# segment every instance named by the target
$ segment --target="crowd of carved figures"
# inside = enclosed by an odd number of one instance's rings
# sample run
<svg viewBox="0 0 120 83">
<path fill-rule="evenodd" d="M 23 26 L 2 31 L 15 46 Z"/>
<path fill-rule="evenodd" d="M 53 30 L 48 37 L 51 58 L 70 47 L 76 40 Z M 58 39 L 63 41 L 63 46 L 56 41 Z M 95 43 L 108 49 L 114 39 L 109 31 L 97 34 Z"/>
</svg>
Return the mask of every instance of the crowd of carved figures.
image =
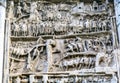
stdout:
<svg viewBox="0 0 120 83">
<path fill-rule="evenodd" d="M 49 35 L 65 35 L 70 34 L 89 33 L 94 32 L 107 31 L 111 30 L 112 26 L 111 22 L 111 18 L 109 14 L 111 12 L 109 12 L 105 14 L 103 13 L 104 14 L 86 15 L 75 15 L 71 13 L 74 12 L 74 8 L 75 8 L 79 9 L 83 5 L 80 3 L 76 5 L 66 4 L 61 4 L 59 5 L 54 3 L 54 4 L 38 2 L 34 2 L 30 3 L 25 2 L 21 3 L 22 2 L 18 3 L 15 9 L 13 9 L 14 11 L 14 17 L 18 18 L 17 19 L 11 23 L 11 35 L 14 36 L 32 36 Z M 105 5 L 105 12 L 107 12 L 109 8 L 106 8 L 110 5 L 104 4 L 103 3 L 103 8 Z M 96 2 L 93 2 L 93 6 L 90 8 L 94 8 Z M 90 4 L 88 5 L 84 6 L 88 8 L 85 9 L 89 9 Z M 101 10 L 96 10 L 94 11 L 91 9 L 92 12 L 97 12 Z M 100 9 L 102 6 L 100 8 L 96 7 L 98 8 L 96 9 Z M 76 7 L 80 6 L 79 8 Z M 81 9 L 78 11 L 83 10 Z"/>
<path fill-rule="evenodd" d="M 85 56 L 81 57 L 77 56 L 79 57 L 68 59 L 64 59 L 60 62 L 59 66 L 62 70 L 63 71 L 70 71 L 71 69 L 70 68 L 74 69 L 72 71 L 75 69 L 78 70 L 84 69 L 88 69 L 95 68 L 95 64 L 96 60 L 95 62 L 95 57 L 89 57 Z"/>
<path fill-rule="evenodd" d="M 104 38 L 107 40 L 103 40 L 102 37 L 98 39 L 98 38 L 91 40 L 93 39 L 83 39 L 79 37 L 69 39 L 65 39 L 63 44 L 65 45 L 65 51 L 64 56 L 62 60 L 59 62 L 59 66 L 58 64 L 53 64 L 55 65 L 53 66 L 58 65 L 59 69 L 59 71 L 71 71 L 76 70 L 89 69 L 93 69 L 98 66 L 103 67 L 107 66 L 106 67 L 110 66 L 111 63 L 113 58 L 111 55 L 103 53 L 100 53 L 96 55 L 92 54 L 89 56 L 83 55 L 85 54 L 79 56 L 75 56 L 74 53 L 80 53 L 89 51 L 96 52 L 106 52 L 106 49 L 107 47 L 112 49 L 112 44 L 111 35 L 110 37 L 109 35 Z M 10 68 L 10 72 L 14 73 L 19 71 L 19 67 L 20 67 L 24 70 L 23 71 L 27 70 L 28 71 L 33 71 L 33 64 L 30 63 L 33 62 L 34 62 L 36 57 L 37 59 L 39 55 L 40 59 L 41 58 L 40 60 L 44 59 L 43 63 L 47 65 L 45 62 L 47 62 L 47 59 L 43 58 L 42 57 L 42 56 L 44 52 L 42 51 L 45 51 L 44 47 L 46 42 L 45 41 L 41 36 L 37 41 L 29 42 L 20 42 L 22 41 L 16 42 L 12 42 L 11 44 L 10 53 L 12 58 L 11 59 Z M 38 65 L 36 69 L 38 71 L 42 71 L 43 65 L 37 64 Z M 50 45 L 56 46 L 56 43 L 53 41 L 57 41 L 54 39 L 50 39 L 51 41 Z M 21 62 L 27 63 L 25 65 L 21 66 L 20 65 Z M 90 47 L 98 47 L 97 50 L 96 50 Z M 66 54 L 69 53 L 73 54 L 73 56 L 70 56 Z M 68 57 L 66 60 L 64 57 Z M 92 45 L 96 45 L 94 46 Z M 26 59 L 27 57 L 27 61 Z M 105 49 L 102 49 L 103 48 Z M 72 57 L 74 58 L 71 58 Z"/>
<path fill-rule="evenodd" d="M 9 12 L 8 16 L 10 19 L 10 35 L 11 40 L 9 48 L 9 71 L 11 75 L 17 73 L 21 75 L 11 76 L 10 79 L 11 83 L 20 83 L 24 82 L 37 83 L 117 83 L 117 75 L 113 74 L 101 76 L 100 72 L 97 76 L 96 69 L 104 67 L 112 67 L 116 66 L 115 60 L 116 60 L 113 52 L 114 46 L 114 39 L 112 31 L 113 27 L 113 4 L 107 3 L 99 3 L 95 1 L 91 3 L 78 2 L 70 3 L 72 2 L 66 3 L 59 3 L 43 1 L 32 1 L 32 2 L 25 0 L 16 2 L 10 1 L 9 8 Z M 40 77 L 36 75 L 31 75 L 30 72 L 35 74 L 40 73 Z M 70 75 L 66 75 L 67 72 L 71 73 L 72 72 L 76 74 Z M 48 78 L 44 77 L 43 71 Z M 59 72 L 61 74 L 54 74 L 54 72 L 57 73 Z M 76 70 L 77 71 L 82 74 L 77 74 Z M 27 76 L 22 75 L 24 72 Z M 90 76 L 88 72 L 91 72 Z M 94 71 L 94 73 L 90 71 Z"/>
<path fill-rule="evenodd" d="M 70 56 L 73 58 L 68 57 L 67 59 L 65 58 L 62 59 L 59 63 L 59 67 L 61 70 L 59 71 L 71 71 L 75 70 L 88 69 L 92 69 L 96 67 L 109 67 L 114 65 L 113 62 L 114 60 L 115 62 L 115 60 L 114 56 L 110 54 L 112 52 L 107 53 L 102 52 L 100 53 L 96 54 L 98 55 L 91 55 L 93 56 L 90 55 L 86 56 L 84 55 L 80 56 L 82 55 L 77 56 L 73 55 L 74 56 Z"/>
<path fill-rule="evenodd" d="M 79 37 L 67 39 L 64 39 L 63 44 L 64 51 L 63 52 L 63 56 L 59 56 L 62 57 L 63 57 L 60 62 L 56 62 L 59 63 L 59 67 L 62 71 L 65 70 L 63 71 L 73 70 L 74 68 L 78 70 L 84 69 L 88 69 L 95 68 L 96 59 L 95 57 L 83 56 L 85 52 L 91 52 L 95 53 L 100 52 L 106 53 L 109 47 L 110 51 L 114 50 L 113 49 L 113 48 L 111 36 L 110 37 L 109 35 L 104 38 L 103 37 L 94 39 L 83 39 Z M 31 70 L 32 66 L 30 66 L 31 62 L 35 60 L 36 58 L 40 57 L 42 58 L 45 53 L 46 55 L 46 48 L 47 42 L 41 37 L 36 41 L 28 42 L 20 42 L 22 41 L 16 42 L 12 42 L 11 44 L 10 51 L 10 55 L 11 59 L 20 59 L 17 61 L 26 61 L 25 59 L 27 58 L 27 64 L 26 68 Z M 56 48 L 56 39 L 50 39 L 50 45 L 53 47 L 51 48 Z M 101 54 L 106 57 L 103 57 L 100 55 L 98 56 L 101 57 L 100 56 L 104 59 L 102 60 L 104 64 L 108 64 L 107 63 L 105 60 L 110 56 L 101 53 Z M 80 56 L 75 57 L 74 53 L 83 53 L 82 57 Z M 71 57 L 68 53 L 72 54 L 73 55 L 71 59 Z M 14 60 L 12 60 L 11 64 L 14 64 Z M 96 55 L 97 57 L 97 54 L 90 54 L 94 56 Z M 110 63 L 111 62 L 111 58 L 110 58 L 109 62 Z M 60 48 L 57 48 L 58 52 Z M 96 61 L 99 61 L 100 58 L 97 58 L 99 59 Z M 55 63 L 54 65 L 58 65 L 58 64 Z M 97 67 L 99 65 L 100 65 L 98 62 Z M 68 59 L 64 59 L 67 57 L 68 57 Z"/>
<path fill-rule="evenodd" d="M 109 35 L 105 37 L 102 37 L 94 39 L 88 39 L 86 40 L 85 38 L 85 40 L 79 37 L 77 37 L 74 39 L 69 39 L 67 40 L 66 38 L 65 42 L 65 46 L 66 52 L 80 52 L 93 51 L 97 52 L 104 51 L 109 48 L 110 49 L 112 49 L 113 44 L 112 41 L 112 37 Z"/>
<path fill-rule="evenodd" d="M 82 77 L 75 75 L 77 76 L 72 77 L 72 76 L 67 77 L 63 77 L 62 80 L 59 76 L 59 78 L 50 77 L 52 78 L 48 79 L 48 83 L 54 82 L 63 83 L 95 83 L 93 82 L 98 83 L 113 83 L 117 82 L 117 77 L 115 75 L 111 76 L 88 76 Z"/>
<path fill-rule="evenodd" d="M 95 75 L 87 76 L 77 76 L 79 75 L 71 76 L 66 76 L 68 77 L 64 76 L 60 77 L 54 76 L 49 76 L 47 80 L 46 78 L 46 82 L 49 83 L 117 83 L 117 79 L 116 74 L 111 74 L 113 75 L 99 75 L 93 76 Z M 25 82 L 29 82 L 29 80 L 33 82 L 38 82 L 42 83 L 45 82 L 43 77 L 38 77 L 38 79 L 35 75 L 31 75 L 30 77 L 29 75 L 30 79 L 28 79 L 28 76 L 24 76 L 12 77 L 14 78 L 10 81 L 12 81 L 15 83 Z M 9 82 L 11 83 L 13 82 Z"/>
</svg>

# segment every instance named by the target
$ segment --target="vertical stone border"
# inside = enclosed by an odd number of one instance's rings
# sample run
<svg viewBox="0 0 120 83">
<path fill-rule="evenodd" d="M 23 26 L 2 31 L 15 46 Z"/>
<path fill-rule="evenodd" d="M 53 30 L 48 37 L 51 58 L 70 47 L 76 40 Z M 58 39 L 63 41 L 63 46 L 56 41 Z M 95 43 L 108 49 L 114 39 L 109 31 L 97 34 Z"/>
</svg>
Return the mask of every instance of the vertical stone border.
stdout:
<svg viewBox="0 0 120 83">
<path fill-rule="evenodd" d="M 114 0 L 115 11 L 116 17 L 116 22 L 117 26 L 116 24 L 117 28 L 118 34 L 118 40 L 120 44 L 120 0 Z"/>
<path fill-rule="evenodd" d="M 4 51 L 4 33 L 5 27 L 4 29 L 5 25 L 5 14 L 6 8 L 5 7 L 6 1 L 4 0 L 0 0 L 0 83 L 4 83 L 2 82 L 3 76 L 3 65 Z"/>
</svg>

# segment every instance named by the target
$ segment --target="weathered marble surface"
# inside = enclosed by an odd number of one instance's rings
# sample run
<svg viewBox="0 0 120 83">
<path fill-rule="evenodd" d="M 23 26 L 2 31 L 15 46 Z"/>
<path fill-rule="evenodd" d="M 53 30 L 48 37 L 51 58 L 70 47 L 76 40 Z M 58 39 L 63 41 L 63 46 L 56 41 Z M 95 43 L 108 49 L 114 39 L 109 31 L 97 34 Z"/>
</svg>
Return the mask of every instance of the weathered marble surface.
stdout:
<svg viewBox="0 0 120 83">
<path fill-rule="evenodd" d="M 119 79 L 119 52 L 115 50 L 118 46 L 117 41 L 115 35 L 117 33 L 115 30 L 115 22 L 114 17 L 115 13 L 113 12 L 114 8 L 113 7 L 113 3 L 105 1 L 101 2 L 94 1 L 90 2 L 68 1 L 59 3 L 55 1 L 54 2 L 50 1 L 51 2 L 45 1 L 16 1 L 12 0 L 8 1 L 7 8 L 8 13 L 7 14 L 6 26 L 8 29 L 8 45 L 6 54 L 8 61 L 6 70 L 10 71 L 4 74 L 9 75 L 7 80 L 7 78 L 3 79 L 8 81 L 4 83 L 21 83 L 25 82 L 25 83 L 29 82 L 31 83 L 35 82 L 42 83 L 55 83 L 53 82 L 62 83 L 89 83 L 93 82 L 100 83 L 98 82 L 105 83 L 118 83 Z"/>
</svg>

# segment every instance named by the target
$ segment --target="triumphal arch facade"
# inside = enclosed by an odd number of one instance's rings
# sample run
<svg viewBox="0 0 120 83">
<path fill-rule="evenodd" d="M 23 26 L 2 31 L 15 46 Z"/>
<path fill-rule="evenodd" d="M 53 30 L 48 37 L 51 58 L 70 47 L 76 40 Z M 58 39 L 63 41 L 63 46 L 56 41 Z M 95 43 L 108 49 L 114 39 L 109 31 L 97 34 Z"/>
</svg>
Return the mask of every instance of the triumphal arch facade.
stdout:
<svg viewBox="0 0 120 83">
<path fill-rule="evenodd" d="M 107 0 L 8 0 L 6 10 L 6 21 L 5 28 L 6 26 L 5 35 L 5 41 L 7 42 L 5 46 L 6 50 L 5 51 L 5 55 L 6 57 L 4 61 L 4 74 L 3 83 L 119 83 L 120 72 L 119 63 L 119 58 L 120 54 L 118 42 L 116 21 L 115 14 L 115 10 L 113 1 Z"/>
</svg>

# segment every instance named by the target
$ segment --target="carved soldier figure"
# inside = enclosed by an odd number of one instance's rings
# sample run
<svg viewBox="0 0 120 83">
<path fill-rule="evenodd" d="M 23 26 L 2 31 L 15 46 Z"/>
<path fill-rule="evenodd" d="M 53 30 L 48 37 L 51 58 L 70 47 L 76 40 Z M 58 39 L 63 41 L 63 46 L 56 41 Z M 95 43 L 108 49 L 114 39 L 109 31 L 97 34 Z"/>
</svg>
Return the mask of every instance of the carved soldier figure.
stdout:
<svg viewBox="0 0 120 83">
<path fill-rule="evenodd" d="M 117 77 L 115 73 L 112 75 L 111 83 L 118 83 Z"/>
<path fill-rule="evenodd" d="M 38 37 L 41 33 L 41 21 L 37 23 L 37 30 L 38 28 L 37 33 Z"/>
<path fill-rule="evenodd" d="M 100 17 L 97 23 L 98 23 L 98 30 L 101 31 L 102 31 L 102 21 Z"/>
<path fill-rule="evenodd" d="M 89 57 L 85 57 L 87 56 L 83 57 L 83 61 L 84 63 L 83 64 L 86 69 L 88 68 L 89 64 Z"/>
<path fill-rule="evenodd" d="M 105 41 L 106 49 L 112 49 L 113 48 L 112 43 L 113 45 L 112 41 L 112 37 L 109 35 L 108 34 L 105 38 Z"/>
<path fill-rule="evenodd" d="M 50 31 L 51 26 L 50 24 L 51 24 L 48 20 L 46 23 L 45 21 L 46 28 L 45 26 L 46 30 L 45 28 L 45 34 L 48 35 L 51 33 L 51 29 Z"/>
<path fill-rule="evenodd" d="M 34 13 L 35 9 L 37 9 L 37 2 L 32 2 L 31 5 L 30 12 L 33 13 Z"/>
<path fill-rule="evenodd" d="M 95 38 L 97 39 L 93 40 L 93 47 L 94 51 L 98 52 L 99 50 L 100 52 L 100 48 L 103 46 L 101 46 L 101 42 L 99 38 Z"/>
<path fill-rule="evenodd" d="M 91 31 L 91 20 L 89 19 L 87 19 L 85 23 L 85 27 L 88 33 L 89 32 Z"/>
<path fill-rule="evenodd" d="M 21 80 L 19 76 L 17 76 L 16 81 L 15 83 L 21 83 Z"/>
<path fill-rule="evenodd" d="M 25 1 L 23 3 L 23 10 L 25 13 L 29 13 L 29 11 L 30 13 L 29 8 Z"/>
<path fill-rule="evenodd" d="M 107 20 L 106 19 L 102 21 L 102 28 L 105 32 L 106 31 L 107 25 Z"/>
<path fill-rule="evenodd" d="M 83 52 L 84 50 L 83 43 L 81 38 L 77 37 L 76 40 L 76 42 L 78 49 L 79 52 Z"/>
<path fill-rule="evenodd" d="M 14 30 L 15 28 L 14 23 L 11 23 L 11 34 L 10 32 L 11 36 L 15 36 L 16 35 Z"/>
<path fill-rule="evenodd" d="M 18 59 L 19 57 L 20 59 L 20 55 L 24 55 L 25 53 L 25 51 L 23 47 L 19 44 L 19 47 L 17 49 L 17 55 L 16 53 Z"/>
<path fill-rule="evenodd" d="M 53 10 L 50 10 L 46 12 L 48 20 L 53 20 L 54 16 L 54 14 Z"/>
<path fill-rule="evenodd" d="M 83 76 L 82 81 L 81 83 L 88 83 L 87 78 L 84 78 Z"/>
<path fill-rule="evenodd" d="M 18 3 L 16 14 L 17 18 L 18 17 L 22 16 L 22 6 L 21 8 L 20 3 Z"/>
<path fill-rule="evenodd" d="M 98 11 L 98 3 L 95 1 L 93 1 L 93 11 Z"/>
<path fill-rule="evenodd" d="M 28 21 L 24 20 L 21 26 L 22 32 L 22 36 L 27 36 L 28 29 L 27 24 L 27 22 Z"/>
<path fill-rule="evenodd" d="M 82 32 L 84 28 L 84 22 L 83 18 L 80 18 L 79 27 L 79 32 Z"/>
<path fill-rule="evenodd" d="M 27 70 L 31 70 L 30 71 L 32 70 L 31 59 L 30 53 L 28 54 L 27 65 L 26 63 L 27 67 L 26 65 Z"/>
<path fill-rule="evenodd" d="M 80 60 L 80 57 L 78 57 L 74 59 L 74 63 L 76 70 L 79 66 Z"/>
<path fill-rule="evenodd" d="M 39 22 L 41 19 L 42 18 L 39 13 L 37 8 L 37 4 L 38 3 L 35 2 L 31 3 L 30 14 L 29 20 L 30 19 L 32 21 Z"/>
<path fill-rule="evenodd" d="M 92 27 L 96 33 L 97 30 L 97 22 L 95 18 L 97 17 L 94 17 L 92 21 Z"/>
<path fill-rule="evenodd" d="M 68 70 L 71 66 L 73 69 L 74 65 L 74 60 L 73 59 L 69 59 L 67 62 Z"/>
<path fill-rule="evenodd" d="M 64 70 L 67 71 L 68 69 L 68 61 L 64 60 L 63 62 L 63 66 L 62 64 Z"/>
<path fill-rule="evenodd" d="M 88 3 L 85 7 L 85 10 L 89 13 L 91 10 L 92 12 L 92 5 L 90 3 L 88 6 Z"/>
<path fill-rule="evenodd" d="M 36 34 L 37 30 L 37 27 L 35 22 L 33 22 L 32 24 L 32 28 L 33 32 L 32 30 L 33 33 L 32 34 L 33 36 L 37 36 L 37 32 Z"/>
<path fill-rule="evenodd" d="M 88 40 L 84 42 L 86 42 L 86 47 L 87 51 L 93 51 L 93 45 L 92 40 Z"/>
<path fill-rule="evenodd" d="M 35 81 L 35 75 L 30 75 L 29 77 L 30 83 L 34 83 Z"/>
<path fill-rule="evenodd" d="M 66 32 L 66 30 L 68 22 L 68 18 L 66 16 L 65 18 L 64 16 L 63 21 L 60 22 L 60 24 L 61 34 L 66 34 L 63 32 Z"/>
<path fill-rule="evenodd" d="M 7 17 L 13 19 L 14 15 L 14 2 L 12 1 L 10 1 L 9 13 L 8 14 L 9 17 Z"/>
<path fill-rule="evenodd" d="M 41 22 L 40 25 L 41 28 L 39 29 L 41 30 L 40 34 L 43 34 L 41 35 L 45 34 L 45 25 L 46 27 L 45 22 Z"/>
<path fill-rule="evenodd" d="M 28 30 L 29 37 L 30 36 L 32 36 L 33 32 L 32 23 L 29 19 L 27 24 Z"/>
<path fill-rule="evenodd" d="M 14 61 L 13 58 L 10 64 L 10 72 L 14 72 Z"/>
<path fill-rule="evenodd" d="M 106 11 L 106 10 L 107 6 L 106 8 L 107 4 L 106 3 L 102 3 L 101 7 L 101 11 Z"/>
<path fill-rule="evenodd" d="M 83 66 L 84 62 L 84 58 L 83 57 L 81 58 L 79 64 L 80 62 L 78 69 L 81 69 Z"/>
<path fill-rule="evenodd" d="M 87 68 L 94 68 L 95 66 L 95 58 L 91 57 L 89 59 L 89 67 Z"/>
<path fill-rule="evenodd" d="M 113 7 L 110 3 L 108 6 L 108 10 L 109 16 L 112 16 L 113 14 L 113 8 L 112 10 Z"/>
<path fill-rule="evenodd" d="M 19 36 L 20 28 L 19 24 L 16 22 L 17 23 L 13 23 L 14 27 L 14 36 Z"/>
<path fill-rule="evenodd" d="M 78 49 L 77 45 L 73 40 L 69 40 L 68 42 L 67 49 L 68 47 L 67 52 L 74 52 L 75 50 L 78 51 Z"/>
</svg>

